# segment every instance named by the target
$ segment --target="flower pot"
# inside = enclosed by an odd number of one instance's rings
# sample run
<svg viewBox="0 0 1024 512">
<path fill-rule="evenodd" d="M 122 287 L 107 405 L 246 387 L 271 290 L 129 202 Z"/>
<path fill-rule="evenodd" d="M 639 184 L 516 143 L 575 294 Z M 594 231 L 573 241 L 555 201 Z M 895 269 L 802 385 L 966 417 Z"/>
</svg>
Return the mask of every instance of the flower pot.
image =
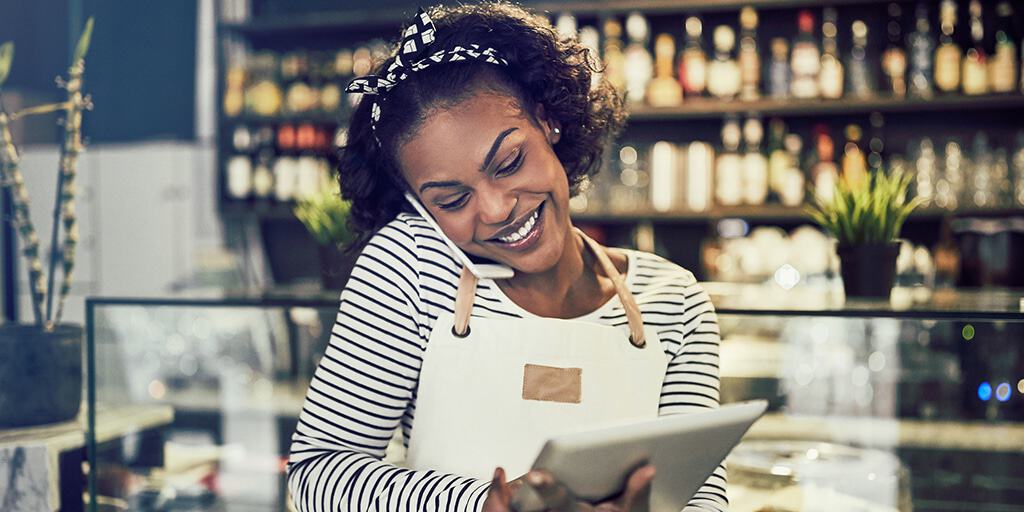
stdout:
<svg viewBox="0 0 1024 512">
<path fill-rule="evenodd" d="M 896 260 L 899 253 L 900 245 L 896 241 L 885 244 L 880 244 L 836 247 L 841 267 L 841 271 L 845 292 L 848 297 L 859 297 L 888 298 L 894 283 L 896 267 Z"/>
<path fill-rule="evenodd" d="M 52 332 L 46 332 L 37 325 L 0 325 L 0 428 L 29 426 L 53 423 L 71 420 L 77 416 L 81 405 L 83 376 L 82 359 L 83 328 L 76 325 L 60 325 Z"/>
<path fill-rule="evenodd" d="M 347 254 L 341 246 L 329 246 L 321 245 L 319 249 L 322 287 L 326 290 L 333 290 L 340 291 L 345 287 L 353 266 L 355 258 L 354 255 Z"/>
</svg>

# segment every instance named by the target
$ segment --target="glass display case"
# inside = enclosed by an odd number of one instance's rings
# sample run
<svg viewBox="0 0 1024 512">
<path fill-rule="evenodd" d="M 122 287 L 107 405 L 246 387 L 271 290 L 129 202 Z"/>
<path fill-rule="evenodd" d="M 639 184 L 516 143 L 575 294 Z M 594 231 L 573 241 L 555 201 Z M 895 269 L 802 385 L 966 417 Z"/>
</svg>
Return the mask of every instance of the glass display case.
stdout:
<svg viewBox="0 0 1024 512">
<path fill-rule="evenodd" d="M 772 406 L 728 458 L 731 511 L 798 511 L 1013 510 L 1024 502 L 1024 292 L 998 291 L 972 292 L 895 290 L 890 301 L 846 300 L 829 292 L 709 285 L 721 325 L 720 368 L 723 403 L 766 397 Z M 336 316 L 337 296 L 295 298 L 286 296 L 195 299 L 91 299 L 87 302 L 89 412 L 112 405 L 163 405 L 172 407 L 175 418 L 159 432 L 160 458 L 139 451 L 129 438 L 120 449 L 97 450 L 90 428 L 89 495 L 90 510 L 289 510 L 283 467 L 307 383 L 328 340 Z"/>
</svg>

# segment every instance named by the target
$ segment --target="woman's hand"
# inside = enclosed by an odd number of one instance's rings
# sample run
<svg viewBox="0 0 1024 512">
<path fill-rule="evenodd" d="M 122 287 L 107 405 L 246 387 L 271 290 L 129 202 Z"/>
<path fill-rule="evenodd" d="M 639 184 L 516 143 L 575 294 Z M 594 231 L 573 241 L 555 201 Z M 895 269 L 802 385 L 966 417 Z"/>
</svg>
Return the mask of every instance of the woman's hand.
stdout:
<svg viewBox="0 0 1024 512">
<path fill-rule="evenodd" d="M 630 474 L 623 492 L 612 500 L 593 504 L 577 500 L 567 488 L 546 471 L 535 470 L 528 473 L 522 478 L 507 484 L 503 468 L 496 468 L 483 508 L 483 512 L 508 512 L 512 510 L 511 499 L 520 485 L 530 485 L 544 501 L 549 512 L 647 512 L 649 508 L 648 500 L 651 483 L 655 475 L 655 468 L 651 465 L 646 465 L 635 470 Z"/>
</svg>

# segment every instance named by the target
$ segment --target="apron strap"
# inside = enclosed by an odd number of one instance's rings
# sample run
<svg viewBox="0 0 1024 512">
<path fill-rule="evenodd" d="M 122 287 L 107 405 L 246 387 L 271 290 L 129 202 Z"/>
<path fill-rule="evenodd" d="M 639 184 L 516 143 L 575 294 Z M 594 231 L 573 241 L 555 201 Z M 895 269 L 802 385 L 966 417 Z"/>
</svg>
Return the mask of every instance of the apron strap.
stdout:
<svg viewBox="0 0 1024 512">
<path fill-rule="evenodd" d="M 633 295 L 625 283 L 625 279 L 612 262 L 608 256 L 605 248 L 585 234 L 578 228 L 574 228 L 594 254 L 605 273 L 612 280 L 627 317 L 630 333 L 630 342 L 638 348 L 643 348 L 646 344 L 643 324 L 640 310 Z"/>
<path fill-rule="evenodd" d="M 594 254 L 606 275 L 612 280 L 627 317 L 630 333 L 630 342 L 638 348 L 643 348 L 646 344 L 643 324 L 639 307 L 627 286 L 624 278 L 607 255 L 606 249 L 577 228 L 574 228 L 586 245 Z M 455 303 L 454 320 L 452 331 L 455 336 L 462 338 L 469 334 L 469 320 L 473 305 L 478 279 L 468 268 L 462 267 Z"/>
</svg>

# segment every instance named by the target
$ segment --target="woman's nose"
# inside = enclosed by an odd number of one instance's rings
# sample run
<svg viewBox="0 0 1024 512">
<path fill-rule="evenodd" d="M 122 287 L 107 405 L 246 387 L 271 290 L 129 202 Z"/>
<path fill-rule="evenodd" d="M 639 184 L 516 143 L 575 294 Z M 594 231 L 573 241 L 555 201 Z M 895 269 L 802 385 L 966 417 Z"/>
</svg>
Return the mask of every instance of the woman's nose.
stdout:
<svg viewBox="0 0 1024 512">
<path fill-rule="evenodd" d="M 506 223 L 512 220 L 517 200 L 516 195 L 506 190 L 492 187 L 486 187 L 478 191 L 479 203 L 479 214 L 481 222 L 488 224 L 499 224 Z"/>
</svg>

